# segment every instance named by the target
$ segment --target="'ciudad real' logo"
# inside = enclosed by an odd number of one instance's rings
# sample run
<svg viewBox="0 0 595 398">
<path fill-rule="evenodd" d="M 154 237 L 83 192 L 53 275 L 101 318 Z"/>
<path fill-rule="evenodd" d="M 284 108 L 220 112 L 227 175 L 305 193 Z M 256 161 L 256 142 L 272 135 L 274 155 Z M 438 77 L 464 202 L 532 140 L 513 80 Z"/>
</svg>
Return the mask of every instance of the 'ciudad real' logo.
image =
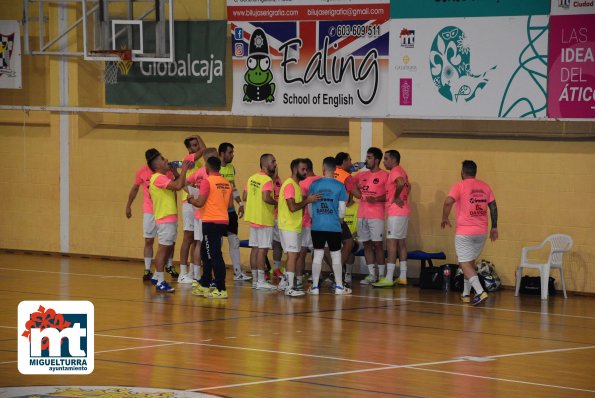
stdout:
<svg viewBox="0 0 595 398">
<path fill-rule="evenodd" d="M 23 374 L 90 374 L 94 367 L 94 305 L 88 301 L 22 301 L 18 307 L 18 369 Z"/>
</svg>

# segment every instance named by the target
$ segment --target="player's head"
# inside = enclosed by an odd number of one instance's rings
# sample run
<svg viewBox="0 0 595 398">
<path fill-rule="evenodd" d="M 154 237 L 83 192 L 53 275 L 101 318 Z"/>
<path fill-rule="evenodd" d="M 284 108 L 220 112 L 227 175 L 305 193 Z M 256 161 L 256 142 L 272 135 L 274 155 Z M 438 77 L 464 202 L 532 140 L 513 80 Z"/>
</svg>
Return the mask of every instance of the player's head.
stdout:
<svg viewBox="0 0 595 398">
<path fill-rule="evenodd" d="M 206 159 L 206 167 L 209 173 L 210 172 L 219 172 L 221 168 L 221 161 L 218 157 L 214 156 L 212 156 Z"/>
<path fill-rule="evenodd" d="M 299 158 L 298 158 L 291 161 L 290 166 L 291 172 L 293 177 L 294 177 L 299 181 L 305 179 L 307 175 L 306 164 L 303 159 Z"/>
<path fill-rule="evenodd" d="M 334 173 L 336 169 L 336 163 L 335 158 L 331 157 L 325 157 L 322 162 L 323 174 L 326 176 L 332 176 Z"/>
<path fill-rule="evenodd" d="M 475 177 L 477 173 L 477 166 L 475 162 L 471 160 L 464 160 L 462 163 L 461 177 L 464 179 L 470 177 Z"/>
<path fill-rule="evenodd" d="M 381 161 L 383 156 L 382 152 L 379 148 L 375 147 L 371 147 L 367 149 L 366 163 L 366 167 L 369 169 L 373 169 L 379 166 L 380 162 Z"/>
<path fill-rule="evenodd" d="M 389 150 L 385 152 L 384 157 L 384 165 L 387 170 L 391 170 L 394 167 L 399 165 L 400 163 L 400 153 L 396 150 Z"/>
<path fill-rule="evenodd" d="M 184 144 L 187 149 L 188 149 L 189 153 L 195 153 L 200 149 L 200 145 L 198 140 L 196 136 L 191 136 L 184 139 Z"/>
<path fill-rule="evenodd" d="M 219 145 L 218 149 L 218 153 L 221 160 L 227 164 L 232 162 L 234 157 L 234 147 L 231 143 L 225 142 Z"/>
<path fill-rule="evenodd" d="M 145 152 L 145 156 L 147 164 L 152 171 L 157 171 L 162 170 L 162 163 L 168 164 L 166 160 L 156 148 L 150 148 Z"/>
<path fill-rule="evenodd" d="M 346 171 L 348 171 L 352 166 L 352 160 L 349 154 L 345 152 L 339 152 L 335 157 L 336 167 L 341 168 Z"/>
<path fill-rule="evenodd" d="M 218 152 L 216 148 L 214 147 L 209 147 L 207 148 L 206 148 L 203 154 L 203 159 L 204 157 L 205 161 L 212 157 L 218 157 Z"/>
<path fill-rule="evenodd" d="M 267 153 L 266 154 L 262 154 L 260 158 L 260 166 L 261 170 L 270 176 L 274 176 L 277 165 L 275 157 L 271 154 Z"/>
<path fill-rule="evenodd" d="M 303 160 L 306 166 L 307 173 L 308 175 L 312 175 L 314 174 L 313 169 L 313 164 L 312 160 L 308 158 L 304 158 Z"/>
</svg>

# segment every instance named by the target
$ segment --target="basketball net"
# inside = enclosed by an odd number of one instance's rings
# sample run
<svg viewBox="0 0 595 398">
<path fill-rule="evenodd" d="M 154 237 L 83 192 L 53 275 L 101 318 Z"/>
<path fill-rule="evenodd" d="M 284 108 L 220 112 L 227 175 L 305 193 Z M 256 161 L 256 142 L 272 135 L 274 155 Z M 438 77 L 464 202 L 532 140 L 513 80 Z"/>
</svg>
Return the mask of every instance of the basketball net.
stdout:
<svg viewBox="0 0 595 398">
<path fill-rule="evenodd" d="M 100 53 L 116 55 L 120 58 L 117 60 L 113 60 L 105 61 L 104 80 L 106 84 L 117 84 L 119 74 L 128 75 L 133 63 L 132 60 L 132 50 L 111 50 L 107 51 L 103 51 Z"/>
</svg>

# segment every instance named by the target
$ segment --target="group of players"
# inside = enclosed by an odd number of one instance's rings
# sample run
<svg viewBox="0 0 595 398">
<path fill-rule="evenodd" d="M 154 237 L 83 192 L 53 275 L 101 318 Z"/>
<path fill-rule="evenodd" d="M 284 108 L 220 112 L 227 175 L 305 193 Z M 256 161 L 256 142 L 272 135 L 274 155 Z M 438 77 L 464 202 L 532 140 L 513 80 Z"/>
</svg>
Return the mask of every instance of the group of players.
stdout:
<svg viewBox="0 0 595 398">
<path fill-rule="evenodd" d="M 355 253 L 362 243 L 369 274 L 359 283 L 376 287 L 392 287 L 396 284 L 407 285 L 407 250 L 406 241 L 410 209 L 409 198 L 410 186 L 407 174 L 400 164 L 400 153 L 395 150 L 382 151 L 374 146 L 368 149 L 364 165 L 367 170 L 351 174 L 358 169 L 347 153 L 340 152 L 333 157 L 326 157 L 322 163 L 322 175 L 315 175 L 312 160 L 305 158 L 294 159 L 290 165 L 291 176 L 284 181 L 279 178 L 275 156 L 269 153 L 260 155 L 260 171 L 248 178 L 241 197 L 235 183 L 234 146 L 229 143 L 221 143 L 218 149 L 208 148 L 199 136 L 191 136 L 183 141 L 189 153 L 181 164 L 170 164 L 154 147 L 145 152 L 147 165 L 138 170 L 126 209 L 127 218 L 131 216 L 131 205 L 139 189 L 143 188 L 145 280 L 151 280 L 159 292 L 175 291 L 164 279 L 165 270 L 181 284 L 193 283 L 192 294 L 217 299 L 228 298 L 225 284 L 226 270 L 221 249 L 222 239 L 227 235 L 235 280 L 252 281 L 252 288 L 260 290 L 280 290 L 290 297 L 319 294 L 323 258 L 331 266 L 334 279 L 333 292 L 337 295 L 351 295 L 350 285 Z M 490 239 L 497 240 L 497 209 L 493 192 L 487 184 L 475 178 L 477 167 L 473 161 L 464 161 L 461 173 L 462 180 L 451 188 L 443 207 L 441 227 L 450 226 L 449 215 L 452 207 L 456 205 L 457 221 L 455 248 L 465 279 L 462 301 L 476 305 L 488 299 L 475 272 L 475 264 L 488 236 L 488 208 L 491 216 Z M 242 271 L 239 252 L 238 221 L 242 217 L 251 224 L 249 238 L 251 277 Z M 180 251 L 180 275 L 175 270 L 172 261 L 177 228 L 177 211 L 175 191 L 182 191 L 184 235 Z M 306 291 L 303 279 L 307 252 L 312 252 L 312 273 L 310 286 Z M 155 274 L 150 273 L 154 237 L 158 236 L 159 248 L 155 258 Z M 271 248 L 274 252 L 274 267 L 266 273 L 267 254 Z M 281 268 L 281 253 L 287 253 L 285 268 Z M 386 232 L 387 257 L 385 262 L 384 236 Z M 400 271 L 395 281 L 397 258 Z M 277 285 L 270 283 L 274 277 L 280 279 Z M 475 289 L 475 296 L 471 299 L 471 288 Z M 379 168 L 382 161 L 386 170 Z"/>
</svg>

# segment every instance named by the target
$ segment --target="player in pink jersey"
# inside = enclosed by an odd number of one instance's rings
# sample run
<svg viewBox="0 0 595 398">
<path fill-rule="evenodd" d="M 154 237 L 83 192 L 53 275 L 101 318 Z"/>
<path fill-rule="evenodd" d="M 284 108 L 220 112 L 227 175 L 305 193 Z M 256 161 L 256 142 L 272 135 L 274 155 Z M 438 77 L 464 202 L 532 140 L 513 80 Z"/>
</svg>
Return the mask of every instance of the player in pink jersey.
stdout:
<svg viewBox="0 0 595 398">
<path fill-rule="evenodd" d="M 385 221 L 386 184 L 389 173 L 379 167 L 383 154 L 379 148 L 371 147 L 367 150 L 366 161 L 366 171 L 361 172 L 354 176 L 356 188 L 352 194 L 361 200 L 358 211 L 358 238 L 364 245 L 365 258 L 370 274 L 359 283 L 367 285 L 377 282 L 379 277 L 384 275 L 385 262 L 383 244 Z M 378 264 L 378 274 L 374 271 Z"/>
<path fill-rule="evenodd" d="M 275 206 L 275 222 L 272 235 L 273 241 L 272 245 L 273 249 L 273 266 L 269 273 L 264 275 L 269 278 L 273 276 L 279 279 L 283 278 L 283 271 L 281 269 L 281 262 L 283 253 L 283 249 L 281 243 L 280 232 L 278 226 L 278 208 Z M 280 195 L 280 190 L 282 185 L 282 181 L 278 174 L 278 166 L 276 166 L 274 177 L 272 175 L 274 200 L 278 202 Z"/>
<path fill-rule="evenodd" d="M 462 164 L 461 181 L 452 186 L 444 203 L 441 226 L 443 230 L 447 225 L 451 227 L 449 216 L 451 209 L 455 204 L 456 216 L 455 248 L 459 264 L 464 273 L 464 290 L 461 298 L 463 302 L 470 302 L 474 305 L 480 304 L 488 298 L 488 294 L 483 290 L 475 269 L 475 264 L 485 244 L 488 232 L 488 208 L 491 216 L 491 229 L 489 233 L 490 239 L 495 242 L 498 238 L 497 220 L 498 216 L 497 206 L 494 195 L 488 184 L 476 178 L 477 166 L 474 161 L 466 160 Z M 471 301 L 470 297 L 471 286 L 475 291 L 475 295 Z"/>
<path fill-rule="evenodd" d="M 155 219 L 153 213 L 153 204 L 149 192 L 149 181 L 154 172 L 146 165 L 138 169 L 135 175 L 135 181 L 129 193 L 128 201 L 126 207 L 126 217 L 131 219 L 132 215 L 131 206 L 137 195 L 140 187 L 142 187 L 143 199 L 143 235 L 145 239 L 143 253 L 145 268 L 143 276 L 143 281 L 149 281 L 153 275 L 151 271 L 151 266 L 153 255 L 154 238 L 157 236 L 157 227 L 155 223 Z M 171 169 L 167 175 L 172 180 L 177 178 L 177 171 L 175 176 Z"/>
<path fill-rule="evenodd" d="M 387 249 L 388 253 L 387 266 L 387 273 L 385 277 L 380 277 L 379 281 L 373 284 L 374 287 L 394 287 L 393 277 L 396 266 L 397 253 L 400 261 L 400 274 L 397 280 L 398 285 L 406 285 L 407 281 L 406 277 L 407 273 L 407 252 L 406 241 L 410 209 L 409 200 L 410 186 L 407 174 L 400 164 L 400 153 L 395 150 L 387 150 L 384 155 L 384 165 L 386 169 L 390 171 L 386 186 L 387 194 L 385 203 L 387 215 Z"/>
</svg>

